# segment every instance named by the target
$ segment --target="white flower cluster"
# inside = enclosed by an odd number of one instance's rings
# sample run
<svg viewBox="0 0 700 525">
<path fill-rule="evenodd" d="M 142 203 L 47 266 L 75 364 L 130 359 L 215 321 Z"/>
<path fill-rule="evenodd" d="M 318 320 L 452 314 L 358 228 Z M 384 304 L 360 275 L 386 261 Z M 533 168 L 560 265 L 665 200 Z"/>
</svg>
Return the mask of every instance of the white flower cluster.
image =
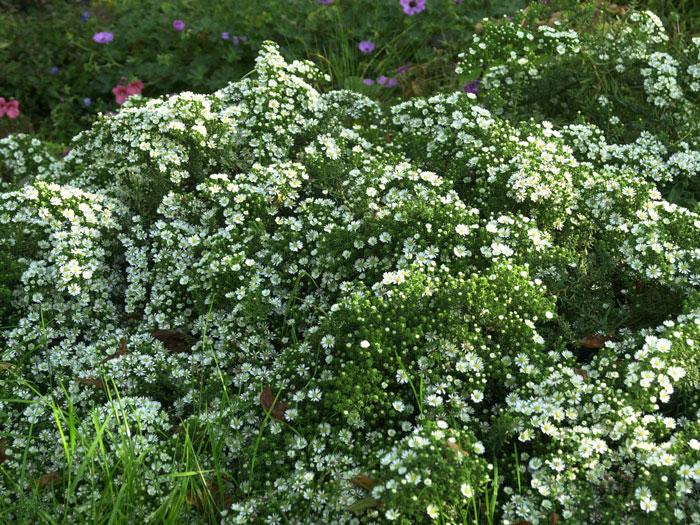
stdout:
<svg viewBox="0 0 700 525">
<path fill-rule="evenodd" d="M 694 463 L 677 430 L 684 427 L 692 428 L 687 417 L 674 418 L 660 414 L 658 403 L 669 403 L 675 387 L 694 389 L 687 381 L 683 361 L 684 347 L 690 343 L 692 347 L 700 331 L 700 310 L 694 310 L 643 335 L 629 335 L 621 343 L 609 343 L 592 362 L 581 369 L 560 362 L 556 369 L 541 376 L 541 382 L 531 381 L 521 392 L 508 394 L 507 404 L 518 419 L 519 439 L 523 443 L 535 440 L 556 443 L 556 448 L 544 455 L 522 454 L 521 458 L 532 478 L 527 494 L 514 495 L 504 508 L 507 516 L 535 520 L 556 501 L 564 518 L 600 521 L 594 494 L 585 494 L 578 485 L 583 481 L 615 491 L 618 484 L 633 483 L 637 488 L 634 494 L 627 494 L 626 508 L 640 508 L 645 512 L 653 512 L 662 494 L 652 492 L 649 486 L 659 486 L 660 481 L 674 479 L 675 489 L 669 481 L 667 489 L 675 492 L 665 515 L 686 515 L 694 484 L 700 482 L 699 461 Z M 636 391 L 644 395 L 629 395 Z"/>
<path fill-rule="evenodd" d="M 9 181 L 0 178 L 0 189 L 6 191 L 16 185 L 25 182 L 29 179 L 41 180 L 50 174 L 54 176 L 61 168 L 61 164 L 49 150 L 43 142 L 36 138 L 26 134 L 16 133 L 0 139 L 0 167 L 8 170 L 10 177 Z"/>
<path fill-rule="evenodd" d="M 609 110 L 613 125 L 620 122 L 610 97 L 621 98 L 619 90 L 609 90 L 607 85 L 625 84 L 636 75 L 643 83 L 646 99 L 651 107 L 661 112 L 671 113 L 698 120 L 693 93 L 699 90 L 700 69 L 697 36 L 684 50 L 674 50 L 677 56 L 671 56 L 669 38 L 659 18 L 651 12 L 633 11 L 620 21 L 605 27 L 602 36 L 597 31 L 587 35 L 585 30 L 579 32 L 567 16 L 551 18 L 550 25 L 528 18 L 525 12 L 512 20 L 484 21 L 484 32 L 474 37 L 474 43 L 468 51 L 459 55 L 461 60 L 456 67 L 456 74 L 469 81 L 479 80 L 480 96 L 494 112 L 519 111 L 524 102 L 539 98 L 541 89 L 556 92 L 544 104 L 549 107 L 535 107 L 549 112 L 553 106 L 569 112 L 573 108 L 571 101 L 562 90 L 549 85 L 558 74 L 564 76 L 556 80 L 568 84 L 571 70 L 584 66 L 588 73 L 590 63 L 599 71 L 597 85 L 604 76 L 608 79 L 598 88 L 595 96 L 603 108 Z M 631 90 L 637 90 L 637 81 L 631 84 Z M 594 25 L 597 14 L 590 23 Z M 636 93 L 623 95 L 635 97 Z M 574 71 L 575 79 L 579 71 Z"/>
<path fill-rule="evenodd" d="M 644 87 L 648 96 L 653 104 L 660 107 L 666 106 L 675 101 L 681 100 L 684 97 L 682 91 L 678 85 L 677 77 L 678 71 L 678 62 L 667 53 L 655 52 L 648 57 L 648 68 L 643 68 L 639 71 L 644 78 Z"/>
<path fill-rule="evenodd" d="M 581 48 L 578 34 L 572 30 L 564 30 L 546 25 L 539 25 L 533 30 L 518 27 L 510 20 L 504 18 L 496 25 L 490 27 L 490 31 L 484 36 L 477 35 L 473 39 L 473 45 L 468 52 L 458 54 L 462 60 L 455 70 L 458 75 L 466 74 L 472 76 L 482 68 L 480 61 L 493 62 L 484 72 L 481 78 L 481 85 L 486 89 L 511 86 L 519 82 L 530 81 L 541 78 L 542 74 L 548 67 L 548 63 L 540 59 L 542 54 L 555 53 L 560 56 L 579 53 Z M 498 56 L 498 49 L 508 52 L 502 56 Z"/>
</svg>

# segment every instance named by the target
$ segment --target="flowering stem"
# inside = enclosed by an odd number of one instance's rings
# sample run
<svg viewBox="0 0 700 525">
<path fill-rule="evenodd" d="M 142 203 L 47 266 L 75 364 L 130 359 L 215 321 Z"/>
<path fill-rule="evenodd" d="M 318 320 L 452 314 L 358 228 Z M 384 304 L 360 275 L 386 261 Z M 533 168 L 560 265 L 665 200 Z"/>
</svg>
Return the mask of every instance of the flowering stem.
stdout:
<svg viewBox="0 0 700 525">
<path fill-rule="evenodd" d="M 95 51 L 76 40 L 74 40 L 73 43 L 76 47 L 88 52 L 90 57 L 89 64 L 94 67 L 96 71 L 105 68 L 112 66 L 116 66 L 123 69 L 127 69 L 125 65 L 121 64 L 115 60 L 111 53 L 107 52 L 105 54 L 109 59 L 110 64 L 106 64 L 100 65 L 94 64 L 93 59 L 97 54 Z"/>
<path fill-rule="evenodd" d="M 516 465 L 516 470 L 518 489 L 518 493 L 521 494 L 521 485 L 520 476 L 519 461 L 517 449 L 517 442 L 514 442 L 514 448 L 515 452 L 514 453 Z"/>
<path fill-rule="evenodd" d="M 423 395 L 423 377 L 421 374 L 420 379 L 419 392 L 417 392 L 413 382 L 410 377 L 399 356 L 397 350 L 395 350 L 395 354 L 400 365 L 407 378 L 415 397 L 418 404 L 420 415 L 423 416 L 423 401 L 422 403 Z"/>
</svg>

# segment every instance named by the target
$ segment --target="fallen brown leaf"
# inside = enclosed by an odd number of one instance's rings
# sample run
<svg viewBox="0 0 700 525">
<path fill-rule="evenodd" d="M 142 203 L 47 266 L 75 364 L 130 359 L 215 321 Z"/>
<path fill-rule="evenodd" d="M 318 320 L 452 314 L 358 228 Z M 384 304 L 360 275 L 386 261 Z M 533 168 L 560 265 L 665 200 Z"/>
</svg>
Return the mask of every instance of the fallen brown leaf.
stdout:
<svg viewBox="0 0 700 525">
<path fill-rule="evenodd" d="M 0 464 L 6 461 L 7 459 L 6 451 L 5 442 L 4 440 L 0 440 Z"/>
<path fill-rule="evenodd" d="M 322 475 L 319 481 L 319 486 L 323 486 L 323 485 L 328 477 L 331 473 L 331 469 L 327 469 Z"/>
<path fill-rule="evenodd" d="M 14 368 L 15 365 L 11 363 L 7 362 L 0 362 L 0 371 L 7 370 Z"/>
<path fill-rule="evenodd" d="M 612 3 L 607 6 L 607 11 L 612 14 L 619 15 L 624 15 L 626 8 L 617 4 L 613 3 Z"/>
<path fill-rule="evenodd" d="M 75 382 L 91 386 L 95 386 L 103 390 L 105 390 L 105 386 L 103 382 L 101 380 L 93 379 L 81 378 L 77 378 L 76 377 Z"/>
<path fill-rule="evenodd" d="M 103 364 L 113 359 L 129 354 L 126 343 L 126 339 L 122 338 L 119 341 L 118 347 L 115 353 L 103 359 L 101 362 Z"/>
<path fill-rule="evenodd" d="M 216 509 L 220 510 L 229 508 L 233 502 L 233 497 L 228 494 L 222 494 L 217 483 L 207 480 L 204 488 L 193 491 L 188 489 L 185 498 L 187 503 L 205 511 L 210 511 Z"/>
<path fill-rule="evenodd" d="M 357 486 L 366 490 L 370 490 L 371 491 L 374 487 L 374 481 L 368 476 L 360 474 L 349 480 L 349 482 Z"/>
<path fill-rule="evenodd" d="M 612 336 L 603 334 L 589 334 L 580 341 L 580 345 L 586 348 L 593 349 L 597 349 L 602 348 L 607 341 L 614 341 L 614 338 Z"/>
<path fill-rule="evenodd" d="M 187 351 L 190 346 L 190 341 L 188 337 L 181 333 L 171 330 L 156 330 L 150 335 L 154 338 L 162 342 L 167 350 L 173 353 L 179 353 Z"/>
<path fill-rule="evenodd" d="M 347 511 L 358 513 L 371 508 L 382 508 L 382 505 L 381 501 L 371 497 L 367 497 L 357 501 L 351 505 L 347 507 Z"/>
<path fill-rule="evenodd" d="M 40 488 L 44 488 L 51 485 L 59 480 L 61 476 L 58 472 L 53 472 L 43 475 L 37 479 L 37 483 Z"/>
<path fill-rule="evenodd" d="M 549 525 L 555 525 L 559 522 L 560 518 L 559 514 L 557 513 L 551 513 L 549 517 Z"/>
<path fill-rule="evenodd" d="M 270 413 L 270 416 L 277 420 L 286 421 L 285 413 L 288 406 L 287 404 L 280 401 L 279 399 L 275 403 L 275 396 L 268 384 L 263 391 L 260 397 L 261 404 L 266 413 Z"/>
<path fill-rule="evenodd" d="M 462 449 L 458 443 L 451 441 L 447 440 L 447 446 L 452 449 L 464 455 L 468 455 L 468 452 Z"/>
<path fill-rule="evenodd" d="M 575 368 L 574 371 L 574 373 L 582 377 L 582 378 L 587 379 L 588 377 L 588 373 L 584 370 L 579 368 Z"/>
<path fill-rule="evenodd" d="M 562 11 L 558 11 L 551 14 L 548 20 L 548 25 L 553 27 L 554 25 L 555 27 L 555 22 L 562 18 Z"/>
</svg>

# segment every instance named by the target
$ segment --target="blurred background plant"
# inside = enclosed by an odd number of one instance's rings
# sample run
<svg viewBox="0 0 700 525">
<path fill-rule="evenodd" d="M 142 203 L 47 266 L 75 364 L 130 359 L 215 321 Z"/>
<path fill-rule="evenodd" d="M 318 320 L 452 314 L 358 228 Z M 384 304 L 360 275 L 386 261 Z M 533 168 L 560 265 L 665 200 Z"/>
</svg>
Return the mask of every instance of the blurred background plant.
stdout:
<svg viewBox="0 0 700 525">
<path fill-rule="evenodd" d="M 114 111 L 119 107 L 112 90 L 117 86 L 141 80 L 145 97 L 160 96 L 182 91 L 209 93 L 248 73 L 261 43 L 267 39 L 279 42 L 286 59 L 309 58 L 334 78 L 332 87 L 353 89 L 383 101 L 463 88 L 454 72 L 457 53 L 467 47 L 482 17 L 500 18 L 527 6 L 528 0 L 427 0 L 424 9 L 409 16 L 398 0 L 378 2 L 371 0 L 260 0 L 253 2 L 178 0 L 159 2 L 144 0 L 0 0 L 0 97 L 19 100 L 21 115 L 16 119 L 0 119 L 0 138 L 16 132 L 34 133 L 42 138 L 68 145 L 72 136 L 89 127 L 97 113 Z M 686 40 L 700 30 L 700 3 L 692 1 L 649 0 L 642 2 L 633 0 L 627 5 L 657 12 L 671 34 Z M 93 37 L 100 32 L 114 35 L 110 41 L 97 42 Z M 371 42 L 375 46 L 369 53 L 358 48 L 360 42 Z M 177 20 L 185 25 L 179 30 L 172 25 Z"/>
<path fill-rule="evenodd" d="M 646 9 L 650 10 L 660 17 L 669 33 L 674 38 L 684 38 L 690 35 L 698 35 L 700 32 L 700 3 L 696 0 L 647 0 L 643 2 L 629 2 L 630 8 L 635 6 L 639 9 Z"/>
<path fill-rule="evenodd" d="M 423 11 L 409 17 L 397 1 L 378 2 L 370 0 L 319 2 L 315 0 L 263 0 L 252 2 L 207 1 L 177 0 L 162 2 L 127 0 L 76 1 L 72 0 L 0 0 L 0 96 L 20 101 L 21 118 L 0 120 L 0 138 L 14 132 L 28 132 L 65 144 L 78 132 L 88 127 L 97 113 L 113 111 L 118 107 L 112 92 L 117 85 L 142 80 L 144 96 L 159 96 L 182 91 L 211 92 L 248 73 L 261 43 L 266 40 L 278 41 L 287 59 L 309 58 L 333 76 L 335 87 L 357 89 L 381 99 L 422 94 L 457 87 L 453 71 L 456 52 L 467 43 L 481 17 L 513 13 L 527 4 L 526 0 L 498 0 L 478 1 L 430 0 Z M 357 46 L 362 40 L 376 44 L 373 51 L 365 54 Z M 93 39 L 98 32 L 113 34 L 112 40 Z M 172 25 L 176 20 L 185 23 L 180 31 Z"/>
</svg>

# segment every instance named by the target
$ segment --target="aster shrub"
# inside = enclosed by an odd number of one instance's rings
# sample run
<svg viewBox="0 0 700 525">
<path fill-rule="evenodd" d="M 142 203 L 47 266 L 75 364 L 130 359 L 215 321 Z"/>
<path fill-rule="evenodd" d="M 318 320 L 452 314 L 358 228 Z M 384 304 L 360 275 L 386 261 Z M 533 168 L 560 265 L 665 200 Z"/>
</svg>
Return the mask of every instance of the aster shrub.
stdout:
<svg viewBox="0 0 700 525">
<path fill-rule="evenodd" d="M 4 138 L 0 139 L 0 183 L 4 189 L 26 182 L 29 178 L 39 180 L 48 173 L 55 173 L 61 169 L 61 164 L 57 161 L 59 146 L 46 142 L 27 134 L 17 133 Z"/>
<path fill-rule="evenodd" d="M 659 184 L 659 190 L 673 202 L 692 208 L 698 204 L 700 192 L 697 182 L 699 153 L 697 96 L 700 89 L 700 38 L 683 35 L 670 39 L 660 18 L 650 11 L 635 10 L 613 4 L 554 0 L 550 2 L 534 4 L 514 17 L 482 21 L 483 31 L 474 37 L 474 45 L 462 52 L 456 71 L 467 81 L 479 80 L 479 102 L 505 118 L 519 120 L 532 117 L 550 120 L 565 127 L 581 157 L 601 169 L 605 164 L 638 169 Z"/>
<path fill-rule="evenodd" d="M 695 347 L 700 336 L 700 215 L 666 199 L 653 169 L 586 156 L 588 146 L 606 139 L 602 132 L 576 133 L 576 124 L 502 117 L 473 93 L 442 94 L 384 106 L 358 93 L 319 89 L 331 80 L 308 61 L 287 62 L 269 41 L 256 60 L 255 74 L 206 96 L 186 92 L 167 98 L 129 97 L 116 115 L 104 116 L 73 140 L 71 151 L 61 160 L 42 153 L 47 146 L 23 136 L 0 143 L 0 156 L 18 175 L 3 186 L 0 201 L 0 253 L 15 264 L 0 282 L 6 302 L 0 329 L 0 513 L 6 521 L 220 523 L 547 523 L 700 522 L 699 357 Z"/>
</svg>

